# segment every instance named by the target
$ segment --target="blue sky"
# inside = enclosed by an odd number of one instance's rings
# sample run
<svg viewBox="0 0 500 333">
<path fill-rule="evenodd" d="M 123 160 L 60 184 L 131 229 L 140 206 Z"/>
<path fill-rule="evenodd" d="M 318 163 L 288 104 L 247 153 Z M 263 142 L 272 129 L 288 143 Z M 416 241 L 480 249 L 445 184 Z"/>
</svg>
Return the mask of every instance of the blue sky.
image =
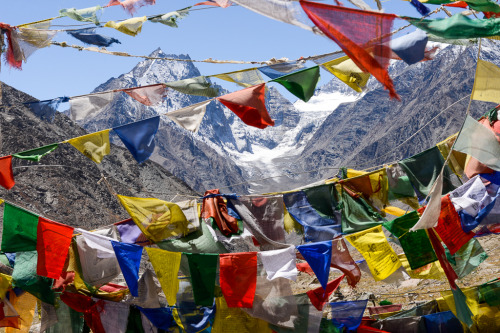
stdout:
<svg viewBox="0 0 500 333">
<path fill-rule="evenodd" d="M 129 36 L 110 28 L 97 29 L 99 33 L 114 37 L 120 40 L 122 44 L 115 44 L 107 49 L 141 55 L 147 55 L 159 47 L 167 54 L 189 54 L 192 59 L 226 59 L 251 61 L 285 57 L 291 59 L 335 51 L 339 49 L 336 44 L 329 40 L 315 35 L 303 29 L 270 19 L 238 6 L 234 6 L 224 9 L 215 7 L 197 6 L 211 9 L 192 11 L 190 15 L 178 23 L 180 28 L 173 28 L 157 23 L 145 22 L 141 33 L 134 37 Z M 141 59 L 120 57 L 53 46 L 36 51 L 28 60 L 19 71 L 2 64 L 0 80 L 39 99 L 46 99 L 62 96 L 72 96 L 88 93 L 111 77 L 115 77 L 132 69 Z M 59 8 L 83 8 L 106 4 L 108 0 L 52 0 L 48 1 L 32 0 L 21 0 L 4 2 L 0 14 L 0 22 L 16 25 L 58 16 Z M 165 13 L 192 5 L 198 2 L 189 0 L 157 0 L 156 5 L 143 7 L 133 16 L 155 15 Z M 407 1 L 390 0 L 382 2 L 385 12 L 418 17 L 418 13 Z M 204 76 L 252 67 L 252 65 L 207 64 L 195 63 Z M 105 9 L 101 17 L 101 21 L 125 19 L 131 17 L 119 5 Z M 55 41 L 65 41 L 71 44 L 83 45 L 82 43 L 62 31 L 56 36 Z M 54 25 L 77 25 L 82 23 L 66 18 L 53 20 L 54 29 L 65 29 Z M 334 77 L 323 71 L 321 83 L 325 83 Z M 232 90 L 237 90 L 237 86 L 218 82 Z M 396 20 L 395 28 L 407 23 L 402 20 Z M 365 0 L 373 8 L 377 8 L 374 0 Z M 413 28 L 405 29 L 402 33 L 413 32 Z M 429 6 L 433 11 L 436 6 Z M 329 0 L 325 3 L 334 3 Z"/>
</svg>

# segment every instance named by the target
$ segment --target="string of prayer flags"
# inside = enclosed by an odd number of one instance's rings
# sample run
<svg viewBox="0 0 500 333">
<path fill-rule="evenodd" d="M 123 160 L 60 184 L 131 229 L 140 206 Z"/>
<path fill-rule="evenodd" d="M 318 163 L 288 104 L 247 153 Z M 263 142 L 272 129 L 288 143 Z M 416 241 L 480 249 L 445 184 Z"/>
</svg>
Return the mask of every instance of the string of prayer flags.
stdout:
<svg viewBox="0 0 500 333">
<path fill-rule="evenodd" d="M 315 307 L 318 311 L 322 311 L 325 303 L 327 302 L 330 296 L 339 286 L 342 280 L 344 279 L 345 275 L 343 275 L 329 282 L 328 282 L 326 290 L 321 287 L 307 291 L 307 294 L 311 302 Z"/>
<path fill-rule="evenodd" d="M 169 112 L 165 114 L 167 117 L 178 125 L 189 131 L 196 133 L 198 130 L 204 116 L 206 112 L 206 106 L 212 101 L 208 101 L 200 102 L 178 110 Z"/>
<path fill-rule="evenodd" d="M 234 307 L 251 308 L 253 304 L 256 289 L 257 273 L 257 252 L 246 252 L 242 253 L 228 253 L 220 254 L 219 257 L 220 272 L 219 274 L 221 290 L 228 307 Z"/>
<path fill-rule="evenodd" d="M 152 22 L 165 24 L 165 25 L 176 28 L 178 27 L 177 22 L 178 21 L 184 18 L 189 15 L 189 9 L 192 7 L 186 7 L 186 8 L 161 15 L 149 18 L 150 21 Z"/>
<path fill-rule="evenodd" d="M 332 246 L 331 267 L 338 269 L 346 276 L 348 284 L 354 288 L 361 278 L 361 272 L 358 266 L 351 256 L 349 252 L 348 248 L 343 238 L 339 237 L 332 241 Z"/>
<path fill-rule="evenodd" d="M 31 111 L 41 119 L 46 121 L 53 122 L 58 108 L 61 103 L 69 102 L 69 97 L 59 97 L 54 99 L 43 101 L 23 103 L 31 109 Z"/>
<path fill-rule="evenodd" d="M 299 71 L 305 67 L 305 61 L 302 61 L 297 61 L 281 63 L 278 63 L 273 65 L 263 66 L 257 68 L 260 72 L 272 79 L 276 79 L 282 76 L 293 73 Z"/>
<path fill-rule="evenodd" d="M 364 300 L 351 301 L 343 302 L 339 302 L 329 303 L 330 305 L 332 316 L 332 321 L 337 328 L 340 329 L 346 328 L 349 331 L 353 331 L 357 329 L 361 323 L 362 317 L 367 305 L 368 299 Z"/>
<path fill-rule="evenodd" d="M 129 197 L 118 195 L 121 204 L 125 208 L 136 224 L 148 238 L 156 242 L 169 238 L 187 234 L 187 226 L 188 222 L 184 214 L 178 205 L 173 203 L 154 198 L 141 198 Z"/>
<path fill-rule="evenodd" d="M 109 21 L 103 26 L 113 28 L 121 32 L 134 37 L 139 33 L 141 32 L 143 23 L 148 20 L 146 16 L 143 17 L 138 17 L 127 19 L 127 20 L 116 23 L 115 21 Z"/>
<path fill-rule="evenodd" d="M 88 45 L 94 45 L 102 47 L 109 47 L 114 43 L 121 44 L 121 42 L 114 38 L 96 33 L 96 28 L 85 28 L 83 29 L 73 30 L 69 30 L 66 32 L 73 37 Z"/>
<path fill-rule="evenodd" d="M 52 152 L 57 148 L 59 144 L 58 143 L 54 143 L 54 144 L 47 145 L 42 147 L 29 150 L 13 154 L 11 155 L 14 157 L 35 162 L 39 162 L 43 156 L 44 156 Z"/>
<path fill-rule="evenodd" d="M 63 142 L 64 143 L 69 143 L 84 155 L 96 163 L 101 163 L 103 158 L 110 153 L 110 145 L 109 136 L 110 128 L 105 130 L 101 131 L 70 139 Z"/>
<path fill-rule="evenodd" d="M 297 249 L 310 266 L 314 272 L 324 290 L 326 290 L 327 286 L 330 269 L 332 253 L 332 241 L 325 241 L 321 242 L 313 243 L 297 246 Z"/>
<path fill-rule="evenodd" d="M 468 114 L 461 131 L 456 141 L 453 149 L 472 156 L 480 162 L 493 169 L 500 171 L 500 160 L 498 156 L 500 156 L 500 145 L 494 133 L 489 129 L 482 125 L 471 117 Z"/>
<path fill-rule="evenodd" d="M 392 25 L 393 21 L 397 16 L 393 14 L 387 14 L 375 12 L 358 10 L 345 7 L 336 6 L 301 0 L 300 3 L 307 15 L 324 34 L 338 44 L 341 48 L 354 62 L 363 71 L 371 73 L 389 92 L 391 98 L 400 99 L 396 92 L 392 81 L 387 71 L 391 50 L 381 44 L 390 41 Z M 373 56 L 366 50 L 371 49 Z M 353 25 L 352 22 L 359 22 Z"/>
<path fill-rule="evenodd" d="M 417 30 L 407 35 L 391 40 L 390 46 L 393 52 L 409 65 L 411 65 L 421 61 L 425 58 L 426 47 L 428 40 L 427 34 L 418 28 Z M 411 0 L 413 1 L 419 4 L 422 4 L 417 0 Z"/>
<path fill-rule="evenodd" d="M 491 102 L 500 103 L 500 88 L 498 88 L 500 84 L 500 68 L 494 64 L 490 62 L 478 59 L 473 88 L 471 99 L 484 101 Z"/>
<path fill-rule="evenodd" d="M 167 90 L 165 84 L 155 84 L 150 86 L 140 87 L 135 88 L 121 89 L 121 90 L 134 99 L 143 104 L 147 106 L 152 106 L 158 104 L 163 101 L 163 100 L 167 95 Z"/>
<path fill-rule="evenodd" d="M 38 215 L 35 214 L 6 202 L 4 204 L 2 239 L 1 248 L 4 253 L 10 253 L 36 250 Z"/>
<path fill-rule="evenodd" d="M 201 212 L 201 217 L 205 219 L 212 218 L 216 225 L 223 235 L 228 236 L 241 233 L 239 224 L 237 218 L 233 216 L 229 213 L 228 208 L 225 202 L 218 189 L 210 190 L 205 192 Z"/>
<path fill-rule="evenodd" d="M 224 73 L 210 76 L 217 78 L 230 82 L 234 83 L 240 86 L 247 88 L 265 83 L 265 82 L 257 69 L 253 68 L 251 69 L 247 69 L 239 71 Z"/>
<path fill-rule="evenodd" d="M 456 273 L 453 269 L 446 256 L 445 251 L 438 237 L 435 233 L 434 229 L 430 229 L 425 232 L 427 232 L 432 245 L 443 270 L 452 289 L 457 289 L 456 281 L 458 277 Z"/>
<path fill-rule="evenodd" d="M 74 229 L 75 228 L 40 217 L 38 218 L 37 235 L 37 243 L 36 247 L 38 255 L 37 272 L 38 275 L 54 279 L 58 279 L 61 275 L 65 264 Z"/>
<path fill-rule="evenodd" d="M 179 282 L 177 277 L 180 266 L 181 257 L 182 253 L 172 252 L 154 248 L 146 247 L 147 253 L 152 264 L 166 298 L 169 305 L 172 306 L 176 303 L 176 295 L 179 289 Z"/>
<path fill-rule="evenodd" d="M 267 251 L 263 251 L 258 253 L 260 259 L 266 271 L 268 280 L 272 280 L 278 278 L 285 278 L 296 282 L 297 275 L 298 273 L 296 265 L 296 254 L 294 246 L 287 247 L 289 248 Z"/>
<path fill-rule="evenodd" d="M 321 64 L 322 67 L 347 85 L 354 90 L 358 92 L 362 92 L 366 85 L 371 75 L 362 71 L 354 62 L 354 61 L 347 56 L 343 56 Z"/>
<path fill-rule="evenodd" d="M 266 128 L 268 126 L 274 126 L 274 122 L 269 115 L 265 103 L 265 85 L 264 83 L 251 87 L 216 98 L 218 100 L 236 114 L 245 124 L 262 129 Z"/>
<path fill-rule="evenodd" d="M 218 88 L 212 87 L 210 82 L 208 82 L 205 76 L 199 76 L 197 77 L 191 78 L 175 81 L 165 83 L 166 86 L 182 93 L 187 94 L 208 97 L 217 97 L 219 93 Z"/>
<path fill-rule="evenodd" d="M 0 157 L 0 185 L 6 189 L 9 190 L 15 185 L 15 182 L 12 167 L 12 157 L 13 156 L 10 155 L 6 156 Z"/>
<path fill-rule="evenodd" d="M 154 138 L 158 130 L 160 122 L 160 116 L 150 118 L 113 128 L 113 131 L 119 136 L 123 143 L 131 153 L 138 163 L 141 163 L 149 159 L 154 150 L 155 146 Z"/>
<path fill-rule="evenodd" d="M 102 11 L 102 7 L 100 6 L 91 7 L 82 9 L 71 8 L 63 9 L 59 10 L 59 15 L 62 16 L 68 17 L 75 20 L 83 22 L 91 22 L 98 26 L 99 24 L 98 12 Z"/>
<path fill-rule="evenodd" d="M 349 243 L 355 247 L 362 255 L 366 261 L 373 276 L 376 281 L 384 280 L 397 270 L 401 265 L 397 255 L 389 244 L 380 225 L 354 234 L 346 235 L 345 237 Z"/>
<path fill-rule="evenodd" d="M 3 39 L 4 33 L 7 38 L 7 48 L 4 54 L 5 60 L 8 65 L 13 68 L 20 69 L 22 68 L 22 62 L 25 58 L 22 50 L 19 44 L 19 38 L 18 34 L 16 30 L 13 26 L 0 22 L 0 41 L 2 45 L 4 43 Z"/>
<path fill-rule="evenodd" d="M 125 11 L 126 10 L 131 15 L 133 15 L 140 7 L 148 5 L 154 5 L 156 2 L 156 0 L 125 0 L 121 2 L 118 0 L 110 0 L 110 1 L 106 7 L 114 6 L 117 5 L 121 5 Z"/>
<path fill-rule="evenodd" d="M 99 93 L 87 95 L 76 97 L 70 98 L 70 115 L 72 120 L 77 122 L 91 116 L 94 116 L 109 104 L 113 99 L 115 95 L 115 91 L 108 91 L 110 92 Z"/>
<path fill-rule="evenodd" d="M 448 18 L 442 19 L 426 19 L 406 17 L 404 15 L 402 18 L 408 21 L 413 25 L 429 33 L 443 38 L 456 39 L 471 38 L 490 37 L 500 35 L 500 18 L 482 19 L 472 19 L 460 13 Z"/>
<path fill-rule="evenodd" d="M 406 255 L 406 257 L 412 270 L 422 267 L 432 262 L 437 261 L 437 258 L 425 230 L 418 230 L 415 232 L 408 232 L 419 220 L 419 215 L 415 210 L 407 214 L 390 221 L 386 222 L 382 225 L 396 237 L 398 238 L 402 248 Z"/>
<path fill-rule="evenodd" d="M 216 282 L 217 268 L 219 259 L 218 254 L 208 253 L 186 253 L 189 265 L 190 279 L 193 290 L 194 298 L 196 305 L 205 306 L 212 306 L 214 302 L 214 287 Z"/>
<path fill-rule="evenodd" d="M 122 273 L 132 296 L 139 297 L 138 285 L 139 275 L 139 270 L 143 249 L 141 246 L 133 244 L 128 244 L 120 242 L 115 241 L 111 241 L 118 262 Z"/>
<path fill-rule="evenodd" d="M 286 75 L 279 77 L 270 81 L 279 83 L 285 87 L 288 91 L 297 97 L 307 103 L 313 95 L 320 77 L 319 65 L 309 68 Z"/>
</svg>

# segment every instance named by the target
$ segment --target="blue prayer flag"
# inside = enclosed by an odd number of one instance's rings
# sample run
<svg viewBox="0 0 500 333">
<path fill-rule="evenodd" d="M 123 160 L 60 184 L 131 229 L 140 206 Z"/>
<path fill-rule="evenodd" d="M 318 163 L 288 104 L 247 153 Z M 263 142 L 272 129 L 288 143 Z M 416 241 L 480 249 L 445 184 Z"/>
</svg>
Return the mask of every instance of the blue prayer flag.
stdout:
<svg viewBox="0 0 500 333">
<path fill-rule="evenodd" d="M 409 65 L 416 63 L 424 59 L 425 55 L 425 50 L 428 40 L 427 34 L 423 30 L 417 29 L 416 31 L 404 36 L 398 38 L 391 41 L 391 48 L 403 61 Z"/>
<path fill-rule="evenodd" d="M 164 331 L 170 332 L 172 326 L 176 325 L 174 320 L 172 308 L 167 307 L 163 308 L 148 308 L 136 307 L 149 319 L 153 325 L 159 329 L 166 330 Z"/>
<path fill-rule="evenodd" d="M 352 330 L 356 330 L 360 324 L 365 310 L 367 305 L 368 299 L 362 300 L 330 303 L 332 314 L 332 321 L 335 326 L 339 328 L 345 327 L 348 331 Z"/>
<path fill-rule="evenodd" d="M 299 71 L 305 67 L 305 61 L 292 61 L 294 62 L 280 63 L 272 65 L 259 67 L 258 70 L 267 76 L 272 79 L 276 79 L 283 76 Z"/>
<path fill-rule="evenodd" d="M 301 254 L 310 266 L 316 275 L 320 283 L 324 290 L 326 290 L 330 270 L 332 251 L 332 241 L 323 241 L 325 242 L 320 242 L 308 244 L 297 246 L 297 249 Z"/>
<path fill-rule="evenodd" d="M 53 99 L 44 101 L 23 103 L 30 108 L 32 112 L 36 114 L 40 119 L 48 121 L 53 122 L 55 115 L 60 104 L 69 101 L 69 97 L 60 97 Z"/>
<path fill-rule="evenodd" d="M 451 311 L 444 311 L 446 312 L 441 312 L 422 316 L 424 317 L 427 333 L 463 333 L 463 328 L 460 322 Z"/>
<path fill-rule="evenodd" d="M 126 147 L 127 147 L 139 164 L 149 159 L 155 148 L 154 138 L 158 130 L 161 117 L 157 116 L 151 118 L 113 128 L 114 132 L 118 135 Z"/>
<path fill-rule="evenodd" d="M 411 5 L 413 5 L 422 16 L 425 16 L 429 14 L 431 10 L 419 1 L 417 0 L 410 0 Z"/>
<path fill-rule="evenodd" d="M 138 290 L 139 268 L 141 260 L 143 248 L 138 245 L 124 243 L 113 241 L 111 241 L 116 257 L 125 280 L 132 296 L 139 297 Z"/>
<path fill-rule="evenodd" d="M 115 43 L 122 44 L 119 40 L 108 36 L 97 34 L 95 28 L 84 28 L 86 29 L 71 30 L 67 31 L 67 33 L 86 44 L 97 45 L 97 46 L 108 47 Z"/>
</svg>

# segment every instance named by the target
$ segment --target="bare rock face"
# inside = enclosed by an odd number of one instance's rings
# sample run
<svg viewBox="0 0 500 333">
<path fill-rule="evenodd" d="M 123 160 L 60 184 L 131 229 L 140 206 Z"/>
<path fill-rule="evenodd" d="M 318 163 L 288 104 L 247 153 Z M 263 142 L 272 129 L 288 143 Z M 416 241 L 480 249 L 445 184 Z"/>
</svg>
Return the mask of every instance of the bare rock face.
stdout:
<svg viewBox="0 0 500 333">
<path fill-rule="evenodd" d="M 42 216 L 71 226 L 91 229 L 114 223 L 129 217 L 113 193 L 138 197 L 153 197 L 169 201 L 173 199 L 177 201 L 200 195 L 185 183 L 174 176 L 157 163 L 149 161 L 139 165 L 134 159 L 127 149 L 112 145 L 110 154 L 104 158 L 101 164 L 94 163 L 69 144 L 60 144 L 56 150 L 43 158 L 39 163 L 13 158 L 13 168 L 16 185 L 8 191 L 0 187 L 0 197 L 14 204 L 21 206 Z M 2 95 L 0 109 L 0 154 L 4 156 L 54 143 L 86 134 L 88 133 L 62 114 L 56 114 L 55 122 L 51 123 L 41 120 L 21 103 L 36 99 L 1 82 Z M 100 181 L 103 175 L 107 181 Z"/>
</svg>

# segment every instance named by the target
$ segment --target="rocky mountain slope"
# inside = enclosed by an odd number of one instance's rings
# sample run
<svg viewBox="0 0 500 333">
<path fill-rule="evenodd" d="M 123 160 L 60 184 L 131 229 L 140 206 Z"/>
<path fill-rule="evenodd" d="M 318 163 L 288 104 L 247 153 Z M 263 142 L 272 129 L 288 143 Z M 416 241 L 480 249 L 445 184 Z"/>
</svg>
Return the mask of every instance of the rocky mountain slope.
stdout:
<svg viewBox="0 0 500 333">
<path fill-rule="evenodd" d="M 112 145 L 110 155 L 106 156 L 100 165 L 93 162 L 78 151 L 69 144 L 60 144 L 56 150 L 42 159 L 39 163 L 13 158 L 13 168 L 16 185 L 8 191 L 0 187 L 0 198 L 4 199 L 50 219 L 76 227 L 93 228 L 113 223 L 128 218 L 128 214 L 122 207 L 112 192 L 128 196 L 145 197 L 154 197 L 166 200 L 180 200 L 199 194 L 156 163 L 148 161 L 140 165 L 134 160 L 127 149 Z M 0 156 L 3 156 L 43 146 L 86 134 L 88 133 L 62 114 L 57 114 L 53 124 L 39 119 L 26 107 L 21 103 L 36 99 L 7 85 L 1 83 L 0 126 Z M 103 182 L 99 182 L 101 175 L 105 175 L 110 188 Z"/>
</svg>

